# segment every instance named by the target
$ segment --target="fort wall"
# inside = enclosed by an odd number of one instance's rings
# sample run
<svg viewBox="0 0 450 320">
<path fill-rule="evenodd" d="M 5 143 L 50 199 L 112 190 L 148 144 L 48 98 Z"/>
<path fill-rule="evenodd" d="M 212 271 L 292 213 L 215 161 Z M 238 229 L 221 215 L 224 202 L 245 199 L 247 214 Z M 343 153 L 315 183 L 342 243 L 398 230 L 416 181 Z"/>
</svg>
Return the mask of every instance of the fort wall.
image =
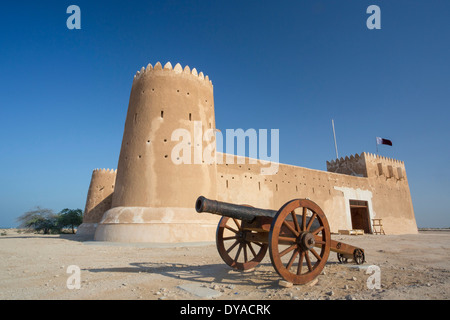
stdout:
<svg viewBox="0 0 450 320">
<path fill-rule="evenodd" d="M 317 203 L 325 211 L 332 233 L 342 229 L 346 230 L 353 229 L 350 201 L 364 202 L 367 206 L 369 225 L 367 231 L 372 232 L 372 219 L 382 219 L 384 230 L 387 234 L 418 233 L 404 165 L 401 161 L 379 157 L 366 153 L 362 153 L 327 163 L 328 170 L 335 170 L 340 173 L 315 170 L 280 163 L 278 171 L 275 175 L 261 175 L 261 170 L 266 165 L 262 164 L 252 164 L 248 157 L 238 163 L 237 159 L 242 157 L 235 156 L 233 163 L 225 163 L 217 166 L 218 192 L 219 200 L 236 203 L 245 204 L 268 209 L 278 210 L 283 204 L 292 199 L 299 198 L 307 198 Z M 386 168 L 395 175 L 379 175 L 378 167 Z"/>
</svg>

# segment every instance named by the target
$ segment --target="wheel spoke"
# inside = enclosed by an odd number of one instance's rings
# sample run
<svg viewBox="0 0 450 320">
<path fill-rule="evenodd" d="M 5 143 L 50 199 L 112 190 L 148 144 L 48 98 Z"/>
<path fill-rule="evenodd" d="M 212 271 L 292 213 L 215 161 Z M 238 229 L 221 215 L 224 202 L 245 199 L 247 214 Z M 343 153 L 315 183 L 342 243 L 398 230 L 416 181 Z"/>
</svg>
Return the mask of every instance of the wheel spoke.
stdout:
<svg viewBox="0 0 450 320">
<path fill-rule="evenodd" d="M 232 236 L 228 237 L 223 237 L 223 240 L 226 241 L 227 240 L 238 239 L 238 237 L 236 236 Z"/>
<path fill-rule="evenodd" d="M 283 225 L 287 227 L 296 237 L 300 234 L 293 228 L 292 227 L 289 223 L 286 222 L 288 221 L 283 221 Z"/>
<path fill-rule="evenodd" d="M 307 263 L 309 271 L 312 271 L 312 267 L 308 252 L 306 250 L 305 252 L 305 256 Z"/>
<path fill-rule="evenodd" d="M 263 247 L 263 244 L 258 242 L 251 242 L 254 244 L 260 247 Z"/>
<path fill-rule="evenodd" d="M 312 232 L 313 235 L 316 235 L 323 230 L 325 229 L 323 228 L 325 227 L 321 226 L 319 228 L 313 231 Z"/>
<path fill-rule="evenodd" d="M 278 239 L 281 241 L 291 243 L 296 243 L 296 238 L 288 237 L 281 237 L 281 235 Z"/>
<path fill-rule="evenodd" d="M 233 245 L 229 247 L 226 251 L 228 253 L 230 253 L 231 249 L 232 251 L 234 247 L 238 244 L 239 244 L 239 242 L 237 239 L 233 244 Z"/>
<path fill-rule="evenodd" d="M 311 248 L 310 250 L 319 262 L 320 260 L 321 262 L 322 258 L 314 249 L 315 248 Z"/>
<path fill-rule="evenodd" d="M 302 231 L 306 231 L 306 218 L 307 208 L 305 207 L 303 207 L 302 218 Z"/>
<path fill-rule="evenodd" d="M 286 267 L 287 270 L 289 271 L 293 263 L 299 252 L 299 251 L 297 248 L 292 255 Z"/>
<path fill-rule="evenodd" d="M 237 219 L 233 218 L 233 219 L 234 222 L 240 231 L 241 228 L 240 224 Z"/>
<path fill-rule="evenodd" d="M 293 250 L 297 248 L 297 244 L 295 242 L 294 244 L 284 250 L 279 254 L 280 256 L 281 257 Z"/>
<path fill-rule="evenodd" d="M 235 233 L 236 235 L 239 231 L 234 229 L 231 227 L 227 225 L 225 225 L 225 228 Z"/>
<path fill-rule="evenodd" d="M 254 257 L 258 256 L 257 255 L 253 248 L 254 247 L 252 247 L 250 242 L 247 243 L 247 244 Z"/>
<path fill-rule="evenodd" d="M 239 247 L 235 256 L 235 257 L 234 261 L 237 262 L 241 251 L 242 249 L 242 244 L 239 244 Z"/>
<path fill-rule="evenodd" d="M 245 243 L 243 244 L 244 258 L 244 263 L 247 263 L 248 261 L 247 251 L 247 247 Z"/>
<path fill-rule="evenodd" d="M 302 266 L 304 257 L 305 256 L 305 252 L 303 250 L 300 255 L 299 262 L 297 268 L 297 275 L 300 275 L 301 273 Z"/>
<path fill-rule="evenodd" d="M 306 228 L 306 231 L 308 231 L 313 223 L 313 222 L 317 216 L 317 213 L 314 213 L 310 219 Z"/>
<path fill-rule="evenodd" d="M 292 218 L 294 222 L 295 228 L 295 230 L 299 232 L 300 230 L 301 232 L 300 227 L 298 223 L 297 217 L 294 210 L 291 213 Z"/>
</svg>

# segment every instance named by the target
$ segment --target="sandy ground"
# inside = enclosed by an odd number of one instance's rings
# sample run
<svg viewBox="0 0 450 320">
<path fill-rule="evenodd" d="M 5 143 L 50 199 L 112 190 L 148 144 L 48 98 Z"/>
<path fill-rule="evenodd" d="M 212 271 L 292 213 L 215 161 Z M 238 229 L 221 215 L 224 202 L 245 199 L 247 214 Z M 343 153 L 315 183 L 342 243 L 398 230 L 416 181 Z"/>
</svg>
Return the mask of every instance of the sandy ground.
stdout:
<svg viewBox="0 0 450 320">
<path fill-rule="evenodd" d="M 352 236 L 332 235 L 334 239 L 365 248 L 366 262 L 361 269 L 350 263 L 345 265 L 338 262 L 335 253 L 331 253 L 326 266 L 314 285 L 300 285 L 287 288 L 280 286 L 280 278 L 271 265 L 269 255 L 251 272 L 234 271 L 224 264 L 218 254 L 214 243 L 200 244 L 122 244 L 102 242 L 82 241 L 73 235 L 53 235 L 21 234 L 12 229 L 1 230 L 0 243 L 0 300 L 55 299 L 75 299 L 89 300 L 93 299 L 210 300 L 283 300 L 352 299 L 377 300 L 450 299 L 450 231 L 432 231 L 422 232 L 417 235 L 384 236 L 376 235 Z M 369 265 L 377 265 L 380 271 L 381 289 L 369 288 L 367 281 L 373 274 L 366 274 Z M 76 274 L 68 273 L 71 264 L 79 267 L 80 289 L 69 289 L 67 285 L 68 278 Z M 194 292 L 181 289 L 183 285 L 211 289 L 212 296 L 198 296 Z"/>
</svg>

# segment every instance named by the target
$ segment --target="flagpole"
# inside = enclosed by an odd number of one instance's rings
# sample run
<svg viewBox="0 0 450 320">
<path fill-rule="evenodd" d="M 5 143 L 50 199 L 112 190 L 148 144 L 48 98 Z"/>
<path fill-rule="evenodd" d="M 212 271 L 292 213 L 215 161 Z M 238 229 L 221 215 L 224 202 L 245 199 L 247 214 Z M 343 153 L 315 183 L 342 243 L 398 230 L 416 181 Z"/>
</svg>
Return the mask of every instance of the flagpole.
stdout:
<svg viewBox="0 0 450 320">
<path fill-rule="evenodd" d="M 334 121 L 332 118 L 332 124 L 334 139 L 335 146 L 336 158 L 336 159 L 340 158 L 338 156 L 338 152 L 336 138 L 334 123 Z"/>
<path fill-rule="evenodd" d="M 378 141 L 376 137 L 376 152 L 378 156 Z"/>
</svg>

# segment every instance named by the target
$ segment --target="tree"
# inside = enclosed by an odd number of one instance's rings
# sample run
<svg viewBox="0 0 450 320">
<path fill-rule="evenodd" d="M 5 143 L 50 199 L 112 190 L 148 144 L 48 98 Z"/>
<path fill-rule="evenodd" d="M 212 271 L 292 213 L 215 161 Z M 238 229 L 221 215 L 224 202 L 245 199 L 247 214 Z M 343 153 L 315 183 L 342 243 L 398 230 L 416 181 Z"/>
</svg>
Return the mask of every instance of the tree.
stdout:
<svg viewBox="0 0 450 320">
<path fill-rule="evenodd" d="M 17 221 L 20 223 L 19 228 L 35 229 L 38 232 L 43 231 L 44 234 L 50 234 L 50 232 L 59 232 L 60 230 L 58 223 L 58 217 L 51 209 L 41 208 L 39 206 L 34 209 L 26 212 L 22 215 L 17 218 Z"/>
<path fill-rule="evenodd" d="M 58 215 L 58 223 L 59 227 L 63 228 L 65 227 L 69 227 L 72 229 L 72 233 L 75 233 L 74 228 L 78 226 L 82 223 L 83 217 L 83 213 L 81 209 L 72 209 L 64 208 Z"/>
</svg>

